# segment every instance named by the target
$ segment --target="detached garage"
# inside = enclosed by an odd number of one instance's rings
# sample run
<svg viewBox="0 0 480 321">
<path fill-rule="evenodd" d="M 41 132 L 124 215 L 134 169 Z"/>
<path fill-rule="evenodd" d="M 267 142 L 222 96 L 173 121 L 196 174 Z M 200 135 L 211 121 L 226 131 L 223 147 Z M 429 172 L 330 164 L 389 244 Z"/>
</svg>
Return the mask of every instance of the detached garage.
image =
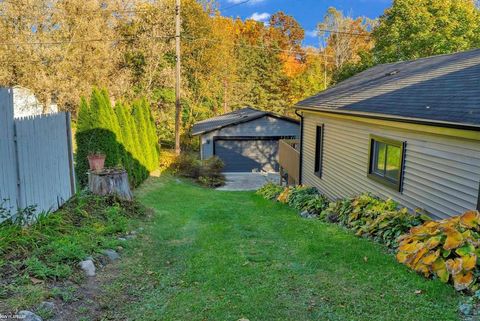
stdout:
<svg viewBox="0 0 480 321">
<path fill-rule="evenodd" d="M 225 164 L 224 172 L 250 172 L 255 171 L 278 172 L 279 168 L 278 161 L 278 147 L 280 139 L 290 139 L 299 137 L 300 129 L 299 122 L 291 118 L 251 108 L 246 108 L 206 120 L 195 124 L 192 130 L 192 135 L 200 137 L 200 151 L 202 159 L 207 159 L 213 156 L 218 156 Z"/>
</svg>

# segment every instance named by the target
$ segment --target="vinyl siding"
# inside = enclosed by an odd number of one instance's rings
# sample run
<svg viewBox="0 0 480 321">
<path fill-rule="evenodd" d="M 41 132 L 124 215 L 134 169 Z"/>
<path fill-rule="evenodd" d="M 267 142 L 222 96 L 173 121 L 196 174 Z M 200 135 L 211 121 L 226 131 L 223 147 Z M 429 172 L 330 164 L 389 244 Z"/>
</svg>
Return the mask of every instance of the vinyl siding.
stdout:
<svg viewBox="0 0 480 321">
<path fill-rule="evenodd" d="M 201 136 L 201 155 L 202 159 L 207 159 L 213 156 L 213 138 L 221 136 L 236 137 L 254 137 L 258 136 L 265 137 L 280 137 L 278 136 L 287 137 L 299 137 L 300 133 L 300 125 L 296 123 L 273 117 L 265 116 L 264 117 L 244 123 L 233 125 L 211 132 L 205 134 Z"/>
<path fill-rule="evenodd" d="M 369 192 L 382 198 L 391 198 L 409 209 L 422 209 L 436 218 L 442 218 L 458 214 L 470 209 L 475 209 L 477 205 L 480 176 L 480 142 L 477 141 L 403 130 L 392 127 L 379 126 L 353 121 L 306 113 L 304 120 L 304 136 L 302 178 L 304 184 L 317 187 L 320 191 L 332 199 L 347 197 Z M 402 193 L 389 188 L 368 178 L 370 134 L 406 142 L 404 176 Z M 315 143 L 315 126 L 324 124 L 323 166 L 322 179 L 314 175 Z"/>
</svg>

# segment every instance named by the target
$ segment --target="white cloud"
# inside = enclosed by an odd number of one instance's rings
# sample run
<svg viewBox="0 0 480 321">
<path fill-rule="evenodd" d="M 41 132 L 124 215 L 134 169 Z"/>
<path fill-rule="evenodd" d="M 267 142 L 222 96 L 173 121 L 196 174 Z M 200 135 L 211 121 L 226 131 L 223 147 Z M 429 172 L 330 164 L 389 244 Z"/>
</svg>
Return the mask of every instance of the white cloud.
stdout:
<svg viewBox="0 0 480 321">
<path fill-rule="evenodd" d="M 249 0 L 247 3 L 246 0 L 227 0 L 228 3 L 237 4 L 245 3 L 246 4 L 253 5 L 264 2 L 266 0 Z"/>
<path fill-rule="evenodd" d="M 305 34 L 307 37 L 316 38 L 318 37 L 318 31 L 316 30 L 307 30 L 306 29 Z"/>
<path fill-rule="evenodd" d="M 264 12 L 266 13 L 260 13 L 256 12 L 246 19 L 249 19 L 261 22 L 267 22 L 271 15 L 271 14 Z"/>
</svg>

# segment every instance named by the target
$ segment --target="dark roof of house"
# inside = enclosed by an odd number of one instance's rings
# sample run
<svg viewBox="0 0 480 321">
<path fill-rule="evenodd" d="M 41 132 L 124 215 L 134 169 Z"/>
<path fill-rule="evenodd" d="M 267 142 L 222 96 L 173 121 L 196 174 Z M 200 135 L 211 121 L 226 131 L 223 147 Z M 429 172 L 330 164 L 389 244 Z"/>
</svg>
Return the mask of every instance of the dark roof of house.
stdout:
<svg viewBox="0 0 480 321">
<path fill-rule="evenodd" d="M 241 109 L 228 113 L 215 117 L 198 122 L 193 126 L 192 131 L 192 135 L 198 135 L 202 134 L 223 128 L 229 126 L 247 122 L 261 118 L 265 116 L 269 116 L 286 120 L 292 122 L 299 123 L 295 119 L 284 116 L 281 116 L 270 112 L 258 110 L 250 107 L 245 108 Z"/>
<path fill-rule="evenodd" d="M 448 55 L 441 55 L 409 61 L 379 65 L 358 74 L 325 91 L 298 103 L 296 108 L 318 110 L 330 112 L 353 114 L 371 117 L 386 116 L 383 118 L 411 122 L 424 122 L 447 127 L 470 127 L 475 130 L 480 124 L 480 49 Z"/>
</svg>

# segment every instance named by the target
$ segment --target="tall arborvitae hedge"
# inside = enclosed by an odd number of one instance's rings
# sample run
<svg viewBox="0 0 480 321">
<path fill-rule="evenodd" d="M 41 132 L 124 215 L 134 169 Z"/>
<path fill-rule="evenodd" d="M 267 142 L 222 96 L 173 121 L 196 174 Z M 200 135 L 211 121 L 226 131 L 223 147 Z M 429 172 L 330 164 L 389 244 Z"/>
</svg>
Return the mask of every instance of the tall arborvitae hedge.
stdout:
<svg viewBox="0 0 480 321">
<path fill-rule="evenodd" d="M 88 154 L 100 152 L 106 154 L 106 167 L 122 166 L 127 170 L 132 186 L 137 186 L 146 179 L 151 171 L 157 169 L 159 161 L 159 150 L 157 136 L 152 134 L 155 130 L 155 126 L 148 103 L 144 100 L 135 101 L 133 109 L 126 104 L 119 103 L 113 108 L 106 90 L 93 89 L 89 103 L 85 98 L 81 98 L 76 136 L 77 145 L 76 162 L 76 171 L 79 184 L 83 187 L 87 185 Z"/>
</svg>

